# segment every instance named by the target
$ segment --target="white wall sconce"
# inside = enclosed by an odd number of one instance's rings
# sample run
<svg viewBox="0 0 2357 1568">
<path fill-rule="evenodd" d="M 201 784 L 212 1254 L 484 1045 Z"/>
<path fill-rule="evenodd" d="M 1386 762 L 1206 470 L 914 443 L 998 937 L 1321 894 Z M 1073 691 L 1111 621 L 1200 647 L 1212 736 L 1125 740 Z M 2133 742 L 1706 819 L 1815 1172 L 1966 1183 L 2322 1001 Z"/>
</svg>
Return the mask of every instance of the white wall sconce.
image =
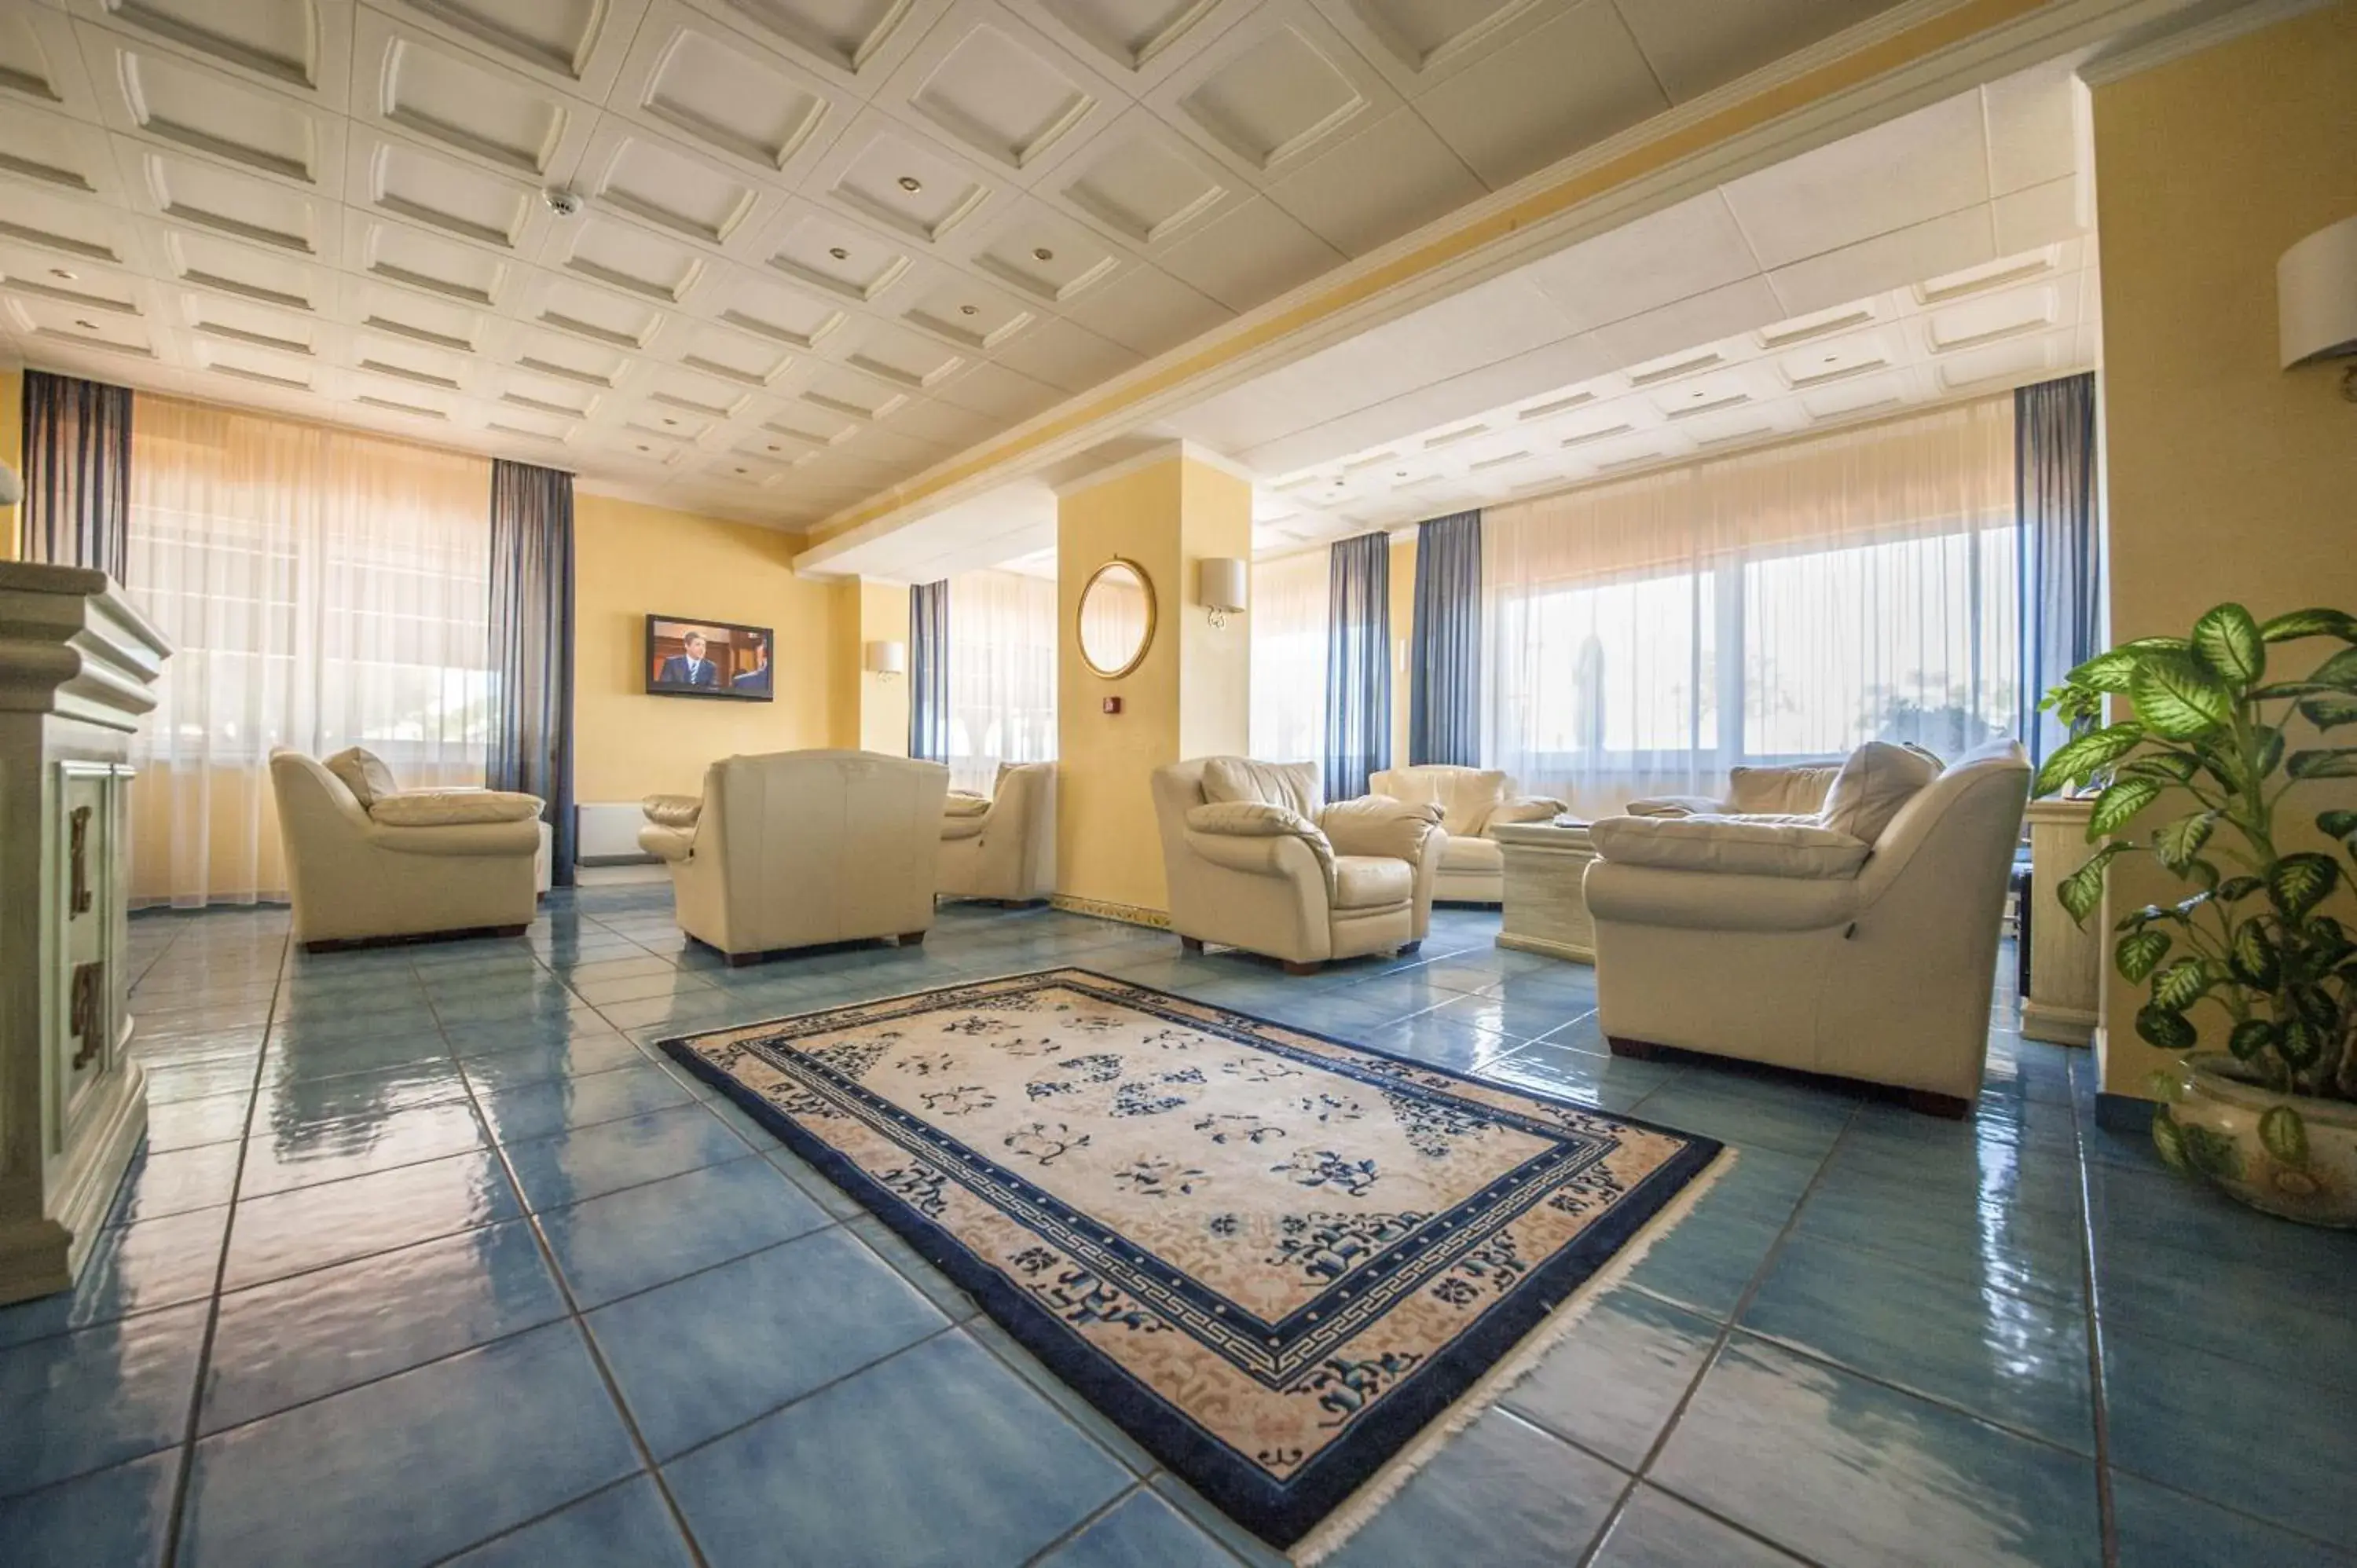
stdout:
<svg viewBox="0 0 2357 1568">
<path fill-rule="evenodd" d="M 1202 559 L 1199 564 L 1199 602 L 1206 608 L 1209 623 L 1214 627 L 1223 626 L 1229 614 L 1242 613 L 1247 606 L 1247 563 L 1238 558 L 1214 557 Z"/>
<path fill-rule="evenodd" d="M 22 485 L 16 475 L 5 464 L 0 464 L 0 508 L 16 506 L 22 499 Z"/>
<path fill-rule="evenodd" d="M 891 640 L 874 640 L 865 643 L 864 668 L 867 671 L 888 681 L 896 679 L 902 675 L 906 668 L 906 644 Z"/>
<path fill-rule="evenodd" d="M 2277 266 L 2280 360 L 2284 370 L 2357 356 L 2357 214 L 2308 235 L 2282 254 Z M 2357 363 L 2344 369 L 2341 383 L 2342 395 L 2357 403 Z"/>
</svg>

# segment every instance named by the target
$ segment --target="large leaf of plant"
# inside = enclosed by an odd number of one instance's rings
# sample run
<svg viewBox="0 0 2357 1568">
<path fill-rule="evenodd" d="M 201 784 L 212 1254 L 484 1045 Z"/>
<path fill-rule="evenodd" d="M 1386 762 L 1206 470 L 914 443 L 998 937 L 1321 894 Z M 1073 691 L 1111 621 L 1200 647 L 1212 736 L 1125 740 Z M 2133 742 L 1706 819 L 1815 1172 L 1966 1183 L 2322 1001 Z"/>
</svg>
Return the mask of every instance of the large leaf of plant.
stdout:
<svg viewBox="0 0 2357 1568">
<path fill-rule="evenodd" d="M 2105 837 L 2124 825 L 2162 794 L 2161 784 L 2143 778 L 2131 778 L 2115 782 L 2100 796 L 2092 809 L 2086 838 L 2091 842 Z"/>
<path fill-rule="evenodd" d="M 2181 875 L 2188 873 L 2200 851 L 2212 835 L 2218 814 L 2212 811 L 2201 811 L 2173 821 L 2155 832 L 2152 842 L 2153 852 L 2165 866 Z"/>
<path fill-rule="evenodd" d="M 2066 685 L 2091 688 L 2099 692 L 2126 692 L 2139 657 L 2134 650 L 2124 647 L 2100 653 L 2069 671 L 2065 678 Z"/>
<path fill-rule="evenodd" d="M 2102 847 L 2088 861 L 2061 882 L 2056 889 L 2058 900 L 2077 924 L 2082 924 L 2100 905 L 2103 890 L 2104 870 L 2111 859 L 2133 846 L 2126 841 L 2115 841 Z"/>
<path fill-rule="evenodd" d="M 2218 678 L 2189 654 L 2163 654 L 2142 660 L 2131 680 L 2130 693 L 2139 722 L 2165 739 L 2192 739 L 2227 724 L 2233 711 L 2233 695 Z"/>
<path fill-rule="evenodd" d="M 2035 791 L 2042 796 L 2089 774 L 2130 751 L 2146 737 L 2143 725 L 2126 721 L 2072 738 L 2049 756 L 2039 774 Z"/>
<path fill-rule="evenodd" d="M 2173 946 L 2173 940 L 2168 932 L 2146 926 L 2120 938 L 2115 945 L 2115 959 L 2118 973 L 2132 983 L 2141 983 L 2150 974 Z"/>
<path fill-rule="evenodd" d="M 2152 1005 L 2170 1013 L 2181 1014 L 2208 992 L 2212 983 L 2201 960 L 2187 956 L 2177 961 L 2154 977 L 2151 989 Z"/>
<path fill-rule="evenodd" d="M 2190 782 L 2201 768 L 2200 758 L 2190 753 L 2176 750 L 2151 752 L 2124 764 L 2119 770 L 2122 775 L 2147 778 L 2179 783 Z"/>
<path fill-rule="evenodd" d="M 2294 752 L 2287 760 L 2287 769 L 2292 779 L 2300 779 L 2357 777 L 2357 748 L 2339 747 Z"/>
<path fill-rule="evenodd" d="M 2357 691 L 2357 647 L 2341 650 L 2318 666 L 2307 678 L 2309 683 L 2343 691 Z"/>
<path fill-rule="evenodd" d="M 2270 899 L 2287 922 L 2298 924 L 2331 892 L 2341 876 L 2338 862 L 2320 853 L 2301 852 L 2280 857 L 2269 870 L 2266 880 Z"/>
<path fill-rule="evenodd" d="M 2319 729 L 2329 729 L 2357 721 L 2357 696 L 2335 693 L 2309 698 L 2298 703 L 2298 712 Z"/>
<path fill-rule="evenodd" d="M 2255 683 L 2265 672 L 2266 656 L 2261 628 L 2244 607 L 2230 602 L 2215 607 L 2197 620 L 2191 639 L 2194 650 L 2212 670 L 2241 686 Z"/>
<path fill-rule="evenodd" d="M 2342 611 L 2320 607 L 2312 607 L 2289 612 L 2271 618 L 2260 627 L 2263 641 L 2278 642 L 2315 636 L 2334 636 L 2357 643 L 2357 618 Z"/>
<path fill-rule="evenodd" d="M 2237 1022 L 2228 1038 L 2228 1048 L 2236 1058 L 2246 1062 L 2255 1059 L 2275 1045 L 2276 1030 L 2273 1023 L 2264 1018 L 2249 1018 Z"/>
<path fill-rule="evenodd" d="M 2136 1033 L 2148 1043 L 2164 1050 L 2180 1051 L 2192 1047 L 2198 1037 L 2195 1027 L 2179 1014 L 2149 1004 L 2138 1009 L 2136 1018 Z"/>
<path fill-rule="evenodd" d="M 2253 918 L 2236 926 L 2230 946 L 2230 961 L 2234 977 L 2243 983 L 2260 990 L 2272 990 L 2280 976 L 2279 955 L 2263 918 Z"/>
</svg>

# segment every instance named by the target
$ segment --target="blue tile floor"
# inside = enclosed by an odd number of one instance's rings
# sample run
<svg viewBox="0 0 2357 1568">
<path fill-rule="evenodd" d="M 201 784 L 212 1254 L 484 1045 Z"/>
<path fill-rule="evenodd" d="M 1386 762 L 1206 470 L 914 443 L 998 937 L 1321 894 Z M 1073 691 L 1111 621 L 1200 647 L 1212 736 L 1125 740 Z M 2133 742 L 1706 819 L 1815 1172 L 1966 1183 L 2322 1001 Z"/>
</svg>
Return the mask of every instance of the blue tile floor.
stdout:
<svg viewBox="0 0 2357 1568">
<path fill-rule="evenodd" d="M 2018 1039 L 2009 992 L 1993 997 L 1989 1082 L 1976 1120 L 1949 1124 L 1792 1078 L 1698 1064 L 1617 1061 L 1602 1048 L 1589 970 L 1496 949 L 1494 914 L 1446 910 L 1415 960 L 1356 961 L 1303 980 L 1242 955 L 1182 956 L 1170 937 L 1055 912 L 950 907 L 923 948 L 838 950 L 731 972 L 678 935 L 661 884 L 560 894 L 524 939 L 309 957 L 289 948 L 283 910 L 153 916 L 133 923 L 140 1053 L 151 1073 L 151 1136 L 77 1292 L 0 1311 L 0 1555 L 9 1564 L 1229 1564 L 1275 1562 L 1034 1364 L 948 1283 L 765 1133 L 651 1051 L 654 1038 L 995 973 L 1075 963 L 1727 1140 L 1738 1165 L 1533 1375 L 1451 1443 L 1335 1560 L 1340 1564 L 2353 1564 L 2357 1530 L 2357 1240 L 2260 1218 L 2165 1175 L 2142 1141 L 2095 1128 L 2088 1056 Z"/>
</svg>

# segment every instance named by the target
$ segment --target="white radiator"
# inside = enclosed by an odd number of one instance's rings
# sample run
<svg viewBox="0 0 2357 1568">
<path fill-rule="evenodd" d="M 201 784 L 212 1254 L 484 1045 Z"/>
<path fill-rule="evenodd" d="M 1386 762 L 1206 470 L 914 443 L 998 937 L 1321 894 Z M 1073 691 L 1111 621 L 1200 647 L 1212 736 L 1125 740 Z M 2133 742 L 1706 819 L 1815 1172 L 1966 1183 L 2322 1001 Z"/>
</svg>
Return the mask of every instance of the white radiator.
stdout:
<svg viewBox="0 0 2357 1568">
<path fill-rule="evenodd" d="M 587 803 L 577 806 L 576 863 L 587 866 L 652 862 L 653 858 L 640 848 L 636 835 L 646 820 L 640 803 L 633 802 Z"/>
</svg>

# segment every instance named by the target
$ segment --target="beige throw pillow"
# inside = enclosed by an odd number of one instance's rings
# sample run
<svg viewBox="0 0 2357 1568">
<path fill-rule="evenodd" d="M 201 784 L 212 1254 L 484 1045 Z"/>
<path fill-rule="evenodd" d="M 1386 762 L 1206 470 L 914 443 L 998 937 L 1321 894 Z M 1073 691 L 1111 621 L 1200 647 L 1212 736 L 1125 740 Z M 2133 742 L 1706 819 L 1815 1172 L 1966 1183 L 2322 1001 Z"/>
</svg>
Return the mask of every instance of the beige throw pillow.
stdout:
<svg viewBox="0 0 2357 1568">
<path fill-rule="evenodd" d="M 348 787 L 364 811 L 370 809 L 377 800 L 399 793 L 398 786 L 384 763 L 371 753 L 355 746 L 324 759 L 323 766 Z"/>
<path fill-rule="evenodd" d="M 1869 742 L 1860 746 L 1843 765 L 1827 793 L 1818 819 L 1824 827 L 1872 845 L 1908 800 L 1937 777 L 1940 769 L 1928 755 L 1902 746 L 1880 742 Z"/>
<path fill-rule="evenodd" d="M 1305 818 L 1316 819 L 1323 798 L 1317 763 L 1271 764 L 1238 757 L 1210 758 L 1202 774 L 1202 789 L 1206 803 L 1256 803 L 1278 806 Z"/>
<path fill-rule="evenodd" d="M 700 816 L 702 801 L 700 797 L 673 794 L 653 794 L 642 798 L 642 811 L 650 822 L 668 828 L 689 829 L 694 827 Z"/>
<path fill-rule="evenodd" d="M 1822 808 L 1842 765 L 1773 767 L 1759 768 L 1737 767 L 1730 769 L 1728 794 L 1724 815 L 1778 815 L 1814 813 Z"/>
<path fill-rule="evenodd" d="M 379 825 L 396 827 L 429 827 L 525 822 L 540 816 L 544 801 L 527 794 L 486 790 L 410 790 L 380 798 L 371 808 L 371 818 Z"/>
<path fill-rule="evenodd" d="M 1854 875 L 1869 854 L 1869 845 L 1805 817 L 1771 818 L 1695 815 L 1680 818 L 1627 816 L 1599 820 L 1590 825 L 1591 842 L 1607 862 L 1725 874 L 1834 879 Z"/>
</svg>

